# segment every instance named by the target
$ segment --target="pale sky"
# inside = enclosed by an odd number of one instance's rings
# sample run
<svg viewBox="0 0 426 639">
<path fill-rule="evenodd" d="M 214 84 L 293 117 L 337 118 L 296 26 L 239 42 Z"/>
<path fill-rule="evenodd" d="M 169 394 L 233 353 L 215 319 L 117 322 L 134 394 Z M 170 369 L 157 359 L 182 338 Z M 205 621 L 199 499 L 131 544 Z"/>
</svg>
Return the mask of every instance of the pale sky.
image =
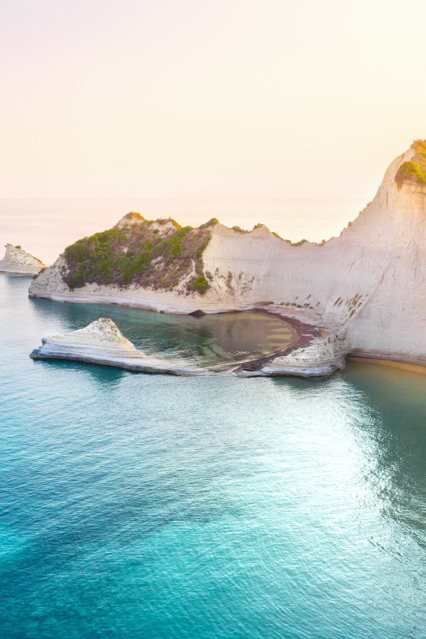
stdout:
<svg viewBox="0 0 426 639">
<path fill-rule="evenodd" d="M 328 0 L 35 0 L 0 0 L 0 197 L 157 197 L 282 198 L 372 197 L 390 160 L 406 149 L 415 138 L 426 137 L 426 0 Z"/>
</svg>

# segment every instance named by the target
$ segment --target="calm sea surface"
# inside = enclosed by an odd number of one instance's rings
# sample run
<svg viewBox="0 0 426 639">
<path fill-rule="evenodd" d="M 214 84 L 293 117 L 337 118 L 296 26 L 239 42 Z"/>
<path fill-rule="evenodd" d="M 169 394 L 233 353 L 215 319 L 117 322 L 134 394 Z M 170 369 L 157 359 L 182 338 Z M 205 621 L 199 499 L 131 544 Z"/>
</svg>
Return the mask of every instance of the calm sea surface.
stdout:
<svg viewBox="0 0 426 639">
<path fill-rule="evenodd" d="M 180 357 L 202 364 L 236 358 L 248 350 L 263 352 L 282 336 L 275 320 L 253 316 L 202 319 L 174 317 L 115 307 L 63 304 L 27 298 L 28 279 L 0 274 L 0 639 L 267 639 L 425 639 L 426 630 L 426 377 L 372 365 L 351 364 L 344 372 L 322 381 L 287 379 L 239 379 L 218 375 L 190 378 L 138 375 L 103 367 L 57 362 L 34 362 L 27 356 L 44 335 L 80 328 L 100 316 L 112 317 L 124 334 L 147 352 Z"/>
</svg>

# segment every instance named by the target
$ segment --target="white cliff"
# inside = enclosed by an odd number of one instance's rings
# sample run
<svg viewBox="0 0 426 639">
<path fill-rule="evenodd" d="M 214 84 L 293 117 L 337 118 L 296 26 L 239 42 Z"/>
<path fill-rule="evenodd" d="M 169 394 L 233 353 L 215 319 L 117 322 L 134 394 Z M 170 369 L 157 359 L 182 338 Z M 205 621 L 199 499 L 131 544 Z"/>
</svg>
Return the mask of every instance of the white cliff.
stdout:
<svg viewBox="0 0 426 639">
<path fill-rule="evenodd" d="M 64 279 L 67 267 L 64 256 L 32 282 L 29 295 L 78 302 L 112 302 L 164 311 L 187 313 L 199 310 L 208 313 L 261 307 L 280 309 L 280 314 L 320 327 L 339 338 L 345 338 L 348 351 L 357 355 L 398 360 L 426 364 L 426 182 L 411 178 L 398 179 L 402 167 L 410 166 L 417 155 L 414 144 L 406 153 L 395 160 L 389 168 L 375 198 L 349 227 L 339 236 L 321 244 L 305 243 L 293 244 L 278 237 L 262 225 L 247 233 L 217 224 L 211 227 L 211 237 L 202 255 L 202 269 L 209 286 L 203 295 L 185 290 L 184 282 L 171 290 L 141 286 L 132 282 L 129 286 L 89 284 L 70 290 Z"/>
<path fill-rule="evenodd" d="M 204 373 L 202 369 L 188 366 L 176 360 L 168 360 L 148 356 L 138 350 L 129 340 L 125 338 L 112 320 L 107 318 L 101 318 L 86 327 L 69 333 L 42 338 L 42 345 L 38 348 L 34 349 L 30 355 L 31 359 L 55 359 L 77 361 L 116 367 L 135 372 L 158 373 L 180 375 L 194 375 Z"/>
<path fill-rule="evenodd" d="M 25 251 L 19 246 L 14 246 L 10 244 L 6 244 L 5 250 L 5 254 L 2 260 L 0 260 L 0 272 L 5 272 L 14 274 L 35 275 L 39 273 L 45 266 L 42 262 Z"/>
</svg>

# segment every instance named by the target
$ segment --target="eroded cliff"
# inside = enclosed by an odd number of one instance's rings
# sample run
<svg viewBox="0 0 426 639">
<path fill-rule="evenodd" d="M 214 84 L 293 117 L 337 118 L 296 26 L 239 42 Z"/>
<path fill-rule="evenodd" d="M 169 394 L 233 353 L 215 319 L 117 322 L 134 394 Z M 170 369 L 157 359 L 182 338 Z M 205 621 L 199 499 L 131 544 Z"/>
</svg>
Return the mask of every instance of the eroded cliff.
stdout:
<svg viewBox="0 0 426 639">
<path fill-rule="evenodd" d="M 146 222 L 133 214 L 124 218 L 115 228 L 115 233 L 124 231 L 126 237 L 113 246 L 114 263 L 105 281 L 86 270 L 84 257 L 72 255 L 75 248 L 69 247 L 53 266 L 33 280 L 29 295 L 81 302 L 114 302 L 172 312 L 220 312 L 233 309 L 275 306 L 282 315 L 298 318 L 321 327 L 339 337 L 345 337 L 352 353 L 426 363 L 426 187 L 415 171 L 408 171 L 407 165 L 423 166 L 425 143 L 417 140 L 410 149 L 391 164 L 375 198 L 349 227 L 339 236 L 321 244 L 304 243 L 296 245 L 280 238 L 261 225 L 250 232 L 227 228 L 215 221 L 196 229 L 182 229 L 172 221 Z M 83 241 L 90 253 L 88 261 L 97 268 L 103 263 L 90 238 Z M 124 274 L 128 263 L 133 265 L 127 278 Z M 73 281 L 76 272 L 84 273 L 82 278 Z"/>
</svg>

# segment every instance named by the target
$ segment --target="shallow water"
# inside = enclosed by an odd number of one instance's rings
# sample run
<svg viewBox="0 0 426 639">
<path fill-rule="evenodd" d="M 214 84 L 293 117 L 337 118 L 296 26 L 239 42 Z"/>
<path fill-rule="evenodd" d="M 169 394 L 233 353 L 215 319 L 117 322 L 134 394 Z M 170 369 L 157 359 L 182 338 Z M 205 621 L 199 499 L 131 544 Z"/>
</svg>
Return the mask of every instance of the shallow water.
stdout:
<svg viewBox="0 0 426 639">
<path fill-rule="evenodd" d="M 396 639 L 426 636 L 426 377 L 373 365 L 354 364 L 328 380 L 244 379 L 220 376 L 188 378 L 137 375 L 108 368 L 61 362 L 34 362 L 27 357 L 43 335 L 78 328 L 101 315 L 111 315 L 125 334 L 145 350 L 204 363 L 222 357 L 237 357 L 242 349 L 263 344 L 255 333 L 252 341 L 235 344 L 231 328 L 239 321 L 172 317 L 129 309 L 56 303 L 27 298 L 28 279 L 1 275 L 0 290 L 0 636 L 9 639 L 40 638 L 249 639 Z"/>
</svg>

